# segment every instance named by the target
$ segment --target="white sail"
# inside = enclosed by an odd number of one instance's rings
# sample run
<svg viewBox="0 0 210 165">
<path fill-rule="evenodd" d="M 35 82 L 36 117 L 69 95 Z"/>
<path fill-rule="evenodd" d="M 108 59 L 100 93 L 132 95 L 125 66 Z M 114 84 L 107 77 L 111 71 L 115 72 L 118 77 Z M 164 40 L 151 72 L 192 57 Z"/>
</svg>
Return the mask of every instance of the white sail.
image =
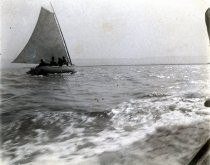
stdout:
<svg viewBox="0 0 210 165">
<path fill-rule="evenodd" d="M 205 16 L 206 24 L 209 37 L 210 40 L 210 8 L 206 11 Z"/>
<path fill-rule="evenodd" d="M 44 59 L 46 62 L 50 62 L 52 56 L 54 56 L 56 61 L 58 57 L 61 57 L 61 59 L 63 55 L 66 59 L 70 61 L 70 57 L 69 57 L 67 48 L 58 23 L 55 17 L 54 13 L 51 12 L 43 8 L 41 8 L 41 9 L 38 21 L 34 30 L 28 42 L 25 47 L 22 51 L 13 62 L 14 63 L 27 63 L 36 64 L 40 62 L 40 59 Z"/>
</svg>

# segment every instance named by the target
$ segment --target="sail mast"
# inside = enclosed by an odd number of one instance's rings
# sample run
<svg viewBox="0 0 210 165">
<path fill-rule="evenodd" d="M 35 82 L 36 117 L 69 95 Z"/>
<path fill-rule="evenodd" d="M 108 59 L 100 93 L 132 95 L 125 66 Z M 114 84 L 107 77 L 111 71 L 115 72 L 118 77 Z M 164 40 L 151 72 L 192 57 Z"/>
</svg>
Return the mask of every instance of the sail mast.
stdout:
<svg viewBox="0 0 210 165">
<path fill-rule="evenodd" d="M 66 43 L 62 32 L 61 29 L 60 25 L 57 18 L 53 7 L 51 2 L 50 1 L 51 7 L 52 7 L 55 19 L 59 28 L 60 33 L 64 44 L 64 46 L 68 56 L 70 64 L 72 65 L 72 63 L 68 49 Z"/>
</svg>

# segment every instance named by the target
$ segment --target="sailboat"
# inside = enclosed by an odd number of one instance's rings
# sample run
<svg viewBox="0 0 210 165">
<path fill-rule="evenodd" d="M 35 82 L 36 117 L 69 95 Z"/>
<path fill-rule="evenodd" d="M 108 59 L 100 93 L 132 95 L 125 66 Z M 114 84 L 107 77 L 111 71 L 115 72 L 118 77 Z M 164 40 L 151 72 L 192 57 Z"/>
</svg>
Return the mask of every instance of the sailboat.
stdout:
<svg viewBox="0 0 210 165">
<path fill-rule="evenodd" d="M 68 66 L 48 66 L 38 66 L 34 68 L 30 68 L 32 69 L 26 73 L 33 75 L 44 75 L 58 73 L 74 73 L 76 72 L 72 63 L 66 43 L 62 32 L 57 18 L 53 8 L 53 12 L 50 11 L 42 7 L 41 8 L 38 20 L 33 32 L 28 42 L 24 48 L 21 52 L 16 58 L 13 62 L 14 63 L 19 63 L 36 64 L 40 63 L 41 58 L 42 59 L 48 63 L 50 62 L 52 57 L 56 59 L 61 58 L 65 58 L 68 63 Z"/>
</svg>

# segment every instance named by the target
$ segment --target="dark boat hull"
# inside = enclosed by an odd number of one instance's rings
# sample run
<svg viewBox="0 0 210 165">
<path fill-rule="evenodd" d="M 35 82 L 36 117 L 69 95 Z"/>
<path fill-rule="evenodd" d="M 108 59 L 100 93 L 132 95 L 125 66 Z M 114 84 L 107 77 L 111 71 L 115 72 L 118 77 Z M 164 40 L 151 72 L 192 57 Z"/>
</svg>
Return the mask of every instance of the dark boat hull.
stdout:
<svg viewBox="0 0 210 165">
<path fill-rule="evenodd" d="M 72 73 L 72 74 L 76 72 L 73 66 L 60 66 L 62 67 L 58 66 L 41 66 L 39 67 L 31 68 L 31 70 L 27 72 L 27 74 L 36 75 L 42 75 L 55 74 L 68 73 Z"/>
</svg>

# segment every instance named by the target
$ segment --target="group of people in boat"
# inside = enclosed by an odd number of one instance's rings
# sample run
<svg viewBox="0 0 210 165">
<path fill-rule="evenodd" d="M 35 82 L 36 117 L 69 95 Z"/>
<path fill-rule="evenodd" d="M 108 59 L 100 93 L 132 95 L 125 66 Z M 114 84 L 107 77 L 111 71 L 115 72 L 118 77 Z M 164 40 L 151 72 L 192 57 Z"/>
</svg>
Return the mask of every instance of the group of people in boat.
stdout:
<svg viewBox="0 0 210 165">
<path fill-rule="evenodd" d="M 61 59 L 59 56 L 58 61 L 59 62 L 56 62 L 54 56 L 52 56 L 50 63 L 45 62 L 42 58 L 40 61 L 40 65 L 39 63 L 38 67 L 43 66 L 60 66 L 67 65 L 68 67 L 68 63 L 65 57 L 63 56 Z"/>
</svg>

